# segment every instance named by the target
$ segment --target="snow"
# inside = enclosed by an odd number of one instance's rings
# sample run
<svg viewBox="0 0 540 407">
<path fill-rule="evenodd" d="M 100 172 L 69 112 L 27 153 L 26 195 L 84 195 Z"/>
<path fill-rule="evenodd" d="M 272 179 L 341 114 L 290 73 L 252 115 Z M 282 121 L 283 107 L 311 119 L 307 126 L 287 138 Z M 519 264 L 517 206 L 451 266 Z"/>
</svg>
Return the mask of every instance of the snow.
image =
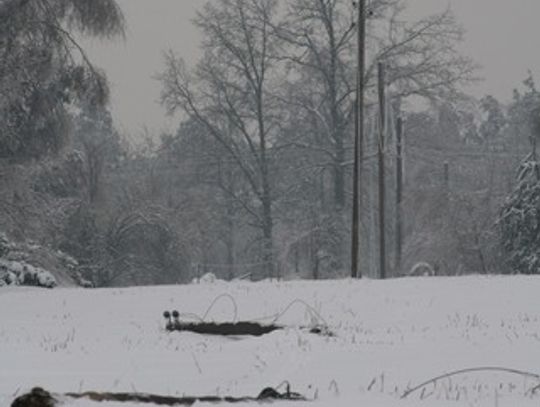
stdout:
<svg viewBox="0 0 540 407">
<path fill-rule="evenodd" d="M 0 406 L 8 406 L 15 397 L 38 385 L 56 393 L 87 391 L 142 392 L 176 396 L 201 395 L 255 396 L 266 386 L 277 386 L 286 379 L 294 390 L 314 401 L 276 404 L 286 406 L 453 406 L 537 406 L 540 397 L 524 396 L 539 381 L 518 375 L 482 372 L 458 376 L 427 388 L 423 401 L 416 392 L 403 401 L 399 397 L 408 387 L 453 370 L 484 366 L 506 367 L 540 373 L 540 309 L 539 305 L 540 279 L 533 277 L 474 277 L 455 278 L 408 278 L 385 281 L 266 282 L 258 283 L 242 282 L 175 286 L 88 290 L 69 288 L 50 290 L 26 287 L 0 287 L 0 388 Z M 205 314 L 209 306 L 219 296 L 207 319 L 219 321 L 232 320 L 236 312 L 238 320 L 274 320 L 289 327 L 262 337 L 223 338 L 202 336 L 185 332 L 168 333 L 164 329 L 163 311 L 176 309 L 183 313 Z M 322 319 L 336 335 L 332 337 L 312 335 L 302 328 Z M 86 400 L 65 402 L 68 407 L 133 407 L 128 403 L 96 403 Z"/>
</svg>

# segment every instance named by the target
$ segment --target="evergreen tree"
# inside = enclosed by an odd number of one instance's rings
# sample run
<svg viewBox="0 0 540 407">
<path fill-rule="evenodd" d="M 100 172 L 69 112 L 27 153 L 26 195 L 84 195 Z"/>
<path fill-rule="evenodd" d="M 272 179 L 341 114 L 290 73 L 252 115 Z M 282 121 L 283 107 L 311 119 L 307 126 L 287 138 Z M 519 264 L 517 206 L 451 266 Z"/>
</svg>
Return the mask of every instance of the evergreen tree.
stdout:
<svg viewBox="0 0 540 407">
<path fill-rule="evenodd" d="M 498 223 L 500 229 L 502 245 L 508 255 L 508 262 L 514 272 L 526 274 L 538 274 L 540 270 L 540 188 L 539 165 L 538 161 L 528 158 L 522 165 L 519 172 L 517 187 L 504 204 Z"/>
<path fill-rule="evenodd" d="M 2 118 L 0 125 L 0 158 L 37 158 L 60 149 L 65 143 L 71 127 L 69 106 L 82 101 L 96 105 L 103 105 L 107 102 L 108 92 L 105 76 L 91 64 L 84 51 L 74 38 L 74 33 L 101 38 L 121 34 L 124 26 L 123 16 L 115 0 L 5 0 L 0 3 L 0 94 L 0 114 Z"/>
<path fill-rule="evenodd" d="M 508 261 L 514 272 L 529 274 L 538 274 L 540 269 L 540 169 L 537 154 L 537 142 L 540 135 L 540 94 L 537 90 L 531 75 L 523 83 L 526 91 L 522 94 L 516 90 L 514 94 L 514 99 L 509 111 L 510 123 L 517 137 L 527 137 L 531 146 L 531 154 L 523 161 L 518 174 L 517 185 L 514 191 L 504 204 L 498 222 L 501 238 L 501 243 L 509 257 Z"/>
</svg>

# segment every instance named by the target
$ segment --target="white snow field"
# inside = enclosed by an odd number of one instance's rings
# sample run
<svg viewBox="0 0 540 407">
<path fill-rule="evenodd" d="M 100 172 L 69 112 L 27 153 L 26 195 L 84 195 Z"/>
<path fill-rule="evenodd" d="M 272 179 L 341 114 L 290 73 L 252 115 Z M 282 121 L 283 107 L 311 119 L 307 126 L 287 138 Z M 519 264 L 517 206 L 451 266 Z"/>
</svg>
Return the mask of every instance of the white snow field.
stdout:
<svg viewBox="0 0 540 407">
<path fill-rule="evenodd" d="M 275 406 L 430 406 L 456 406 L 523 407 L 540 405 L 540 395 L 531 391 L 540 381 L 533 377 L 501 372 L 474 372 L 440 380 L 404 399 L 399 398 L 406 389 L 431 378 L 458 369 L 478 367 L 502 367 L 540 373 L 540 277 L 463 277 L 459 278 L 412 278 L 383 281 L 263 282 L 259 283 L 239 282 L 176 286 L 89 290 L 61 288 L 52 290 L 15 287 L 0 287 L 0 407 L 9 406 L 12 400 L 37 385 L 56 393 L 88 391 L 139 392 L 176 396 L 228 395 L 233 396 L 256 396 L 266 386 L 277 386 L 286 379 L 293 389 L 311 399 L 306 402 L 276 402 Z M 204 315 L 212 301 L 221 294 L 228 294 L 236 300 L 238 320 L 271 319 L 294 303 L 276 322 L 290 327 L 261 337 L 212 337 L 183 332 L 168 333 L 164 329 L 163 311 L 177 309 L 181 312 Z M 317 336 L 299 328 L 309 325 L 316 317 L 295 299 L 304 301 L 316 310 L 334 333 L 334 337 Z M 208 313 L 207 320 L 224 321 L 234 319 L 234 308 L 229 296 L 222 296 Z M 127 403 L 96 403 L 86 400 L 64 401 L 67 407 L 126 407 L 150 405 Z"/>
</svg>

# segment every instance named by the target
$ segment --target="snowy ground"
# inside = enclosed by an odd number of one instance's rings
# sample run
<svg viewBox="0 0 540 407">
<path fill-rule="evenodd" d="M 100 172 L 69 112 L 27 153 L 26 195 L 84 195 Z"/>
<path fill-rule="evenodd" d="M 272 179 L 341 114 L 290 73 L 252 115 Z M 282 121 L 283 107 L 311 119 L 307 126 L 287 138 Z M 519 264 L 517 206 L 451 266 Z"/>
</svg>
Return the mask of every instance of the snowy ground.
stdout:
<svg viewBox="0 0 540 407">
<path fill-rule="evenodd" d="M 426 388 L 421 401 L 420 392 L 403 401 L 399 397 L 406 388 L 443 373 L 469 367 L 496 366 L 540 372 L 540 279 L 523 277 L 467 277 L 463 278 L 421 278 L 386 281 L 367 281 L 228 283 L 104 290 L 0 288 L 0 406 L 8 406 L 14 397 L 38 385 L 53 392 L 106 391 L 150 392 L 165 395 L 209 395 L 256 396 L 262 388 L 290 381 L 292 388 L 315 401 L 294 406 L 499 406 L 539 406 L 540 396 L 524 395 L 539 381 L 505 373 L 474 373 L 455 377 Z M 314 316 L 300 303 L 295 303 L 277 321 L 291 327 L 259 338 L 233 338 L 205 337 L 188 333 L 166 333 L 161 313 L 167 309 L 203 315 L 214 299 L 224 293 L 236 299 L 238 320 L 265 318 L 269 322 L 295 300 L 300 299 L 314 307 L 337 335 L 331 338 L 315 336 L 297 328 L 310 324 Z M 234 307 L 228 297 L 222 297 L 208 315 L 208 319 L 227 320 L 234 317 Z M 67 403 L 68 407 L 129 407 L 125 404 L 95 404 L 86 400 Z"/>
</svg>

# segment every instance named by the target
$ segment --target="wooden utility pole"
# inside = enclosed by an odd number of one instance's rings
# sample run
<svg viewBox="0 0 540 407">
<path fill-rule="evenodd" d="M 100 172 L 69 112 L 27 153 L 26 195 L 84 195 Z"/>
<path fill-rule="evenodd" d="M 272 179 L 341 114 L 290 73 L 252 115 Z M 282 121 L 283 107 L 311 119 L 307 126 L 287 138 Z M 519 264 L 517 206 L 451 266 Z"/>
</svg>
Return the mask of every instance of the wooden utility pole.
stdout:
<svg viewBox="0 0 540 407">
<path fill-rule="evenodd" d="M 353 211 L 352 217 L 351 278 L 361 278 L 362 276 L 358 268 L 359 264 L 360 218 L 360 189 L 363 149 L 364 127 L 364 97 L 365 51 L 366 11 L 366 0 L 358 0 L 357 7 L 357 72 L 356 83 L 355 122 L 354 151 L 353 196 L 353 203 L 352 207 Z"/>
<path fill-rule="evenodd" d="M 402 150 L 403 122 L 401 117 L 398 117 L 396 124 L 396 152 L 397 156 L 396 163 L 396 224 L 395 226 L 396 230 L 396 246 L 395 271 L 399 273 L 401 272 L 402 255 L 403 246 L 402 227 L 402 211 L 403 189 L 403 161 Z"/>
<path fill-rule="evenodd" d="M 379 107 L 379 122 L 378 157 L 378 175 L 379 209 L 379 255 L 380 279 L 386 279 L 386 248 L 385 225 L 385 163 L 384 150 L 385 146 L 386 114 L 385 81 L 385 69 L 383 63 L 379 62 L 378 65 L 378 85 Z"/>
</svg>

